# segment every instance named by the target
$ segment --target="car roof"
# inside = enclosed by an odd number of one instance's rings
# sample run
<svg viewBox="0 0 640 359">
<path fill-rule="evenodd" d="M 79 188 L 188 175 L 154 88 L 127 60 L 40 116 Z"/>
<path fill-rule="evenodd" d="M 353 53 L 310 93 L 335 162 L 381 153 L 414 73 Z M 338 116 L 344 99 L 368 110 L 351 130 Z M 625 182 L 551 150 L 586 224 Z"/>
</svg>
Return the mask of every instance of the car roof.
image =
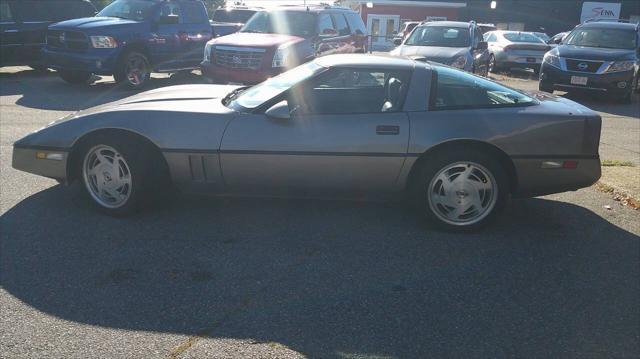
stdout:
<svg viewBox="0 0 640 359">
<path fill-rule="evenodd" d="M 433 26 L 452 27 L 469 28 L 472 24 L 468 22 L 450 21 L 431 21 L 429 22 L 425 22 L 420 25 L 421 26 Z"/>
<path fill-rule="evenodd" d="M 632 23 L 618 22 L 613 20 L 611 21 L 595 21 L 587 22 L 579 26 L 579 28 L 599 28 L 616 29 L 620 29 L 637 30 L 637 23 Z"/>
<path fill-rule="evenodd" d="M 324 67 L 347 67 L 380 68 L 412 69 L 416 65 L 416 61 L 410 58 L 393 56 L 386 54 L 337 54 L 320 57 L 314 60 L 316 63 Z"/>
</svg>

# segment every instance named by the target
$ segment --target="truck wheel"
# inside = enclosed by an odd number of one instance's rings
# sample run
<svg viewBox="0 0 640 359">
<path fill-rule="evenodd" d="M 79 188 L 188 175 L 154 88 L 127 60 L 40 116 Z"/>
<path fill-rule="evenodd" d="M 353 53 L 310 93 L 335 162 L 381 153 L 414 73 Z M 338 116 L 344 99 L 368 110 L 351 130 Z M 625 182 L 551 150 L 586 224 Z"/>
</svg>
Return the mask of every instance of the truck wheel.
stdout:
<svg viewBox="0 0 640 359">
<path fill-rule="evenodd" d="M 145 55 L 139 52 L 131 51 L 124 54 L 121 59 L 114 77 L 117 83 L 123 84 L 132 89 L 140 89 L 144 87 L 150 78 L 151 73 L 150 68 L 149 61 Z"/>
<path fill-rule="evenodd" d="M 554 86 L 541 80 L 539 82 L 539 91 L 547 92 L 548 93 L 553 94 L 554 90 Z"/>
<path fill-rule="evenodd" d="M 88 72 L 78 71 L 60 70 L 58 72 L 60 77 L 66 82 L 72 84 L 87 84 L 91 78 L 92 74 Z"/>
</svg>

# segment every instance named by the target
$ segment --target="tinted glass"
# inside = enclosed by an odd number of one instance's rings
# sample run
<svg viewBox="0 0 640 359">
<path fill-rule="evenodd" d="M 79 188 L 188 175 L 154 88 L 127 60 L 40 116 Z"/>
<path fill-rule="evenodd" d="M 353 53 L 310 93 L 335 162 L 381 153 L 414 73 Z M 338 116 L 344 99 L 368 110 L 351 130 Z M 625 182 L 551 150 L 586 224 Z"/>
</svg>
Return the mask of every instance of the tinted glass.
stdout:
<svg viewBox="0 0 640 359">
<path fill-rule="evenodd" d="M 204 4 L 198 1 L 194 1 L 192 2 L 184 2 L 182 5 L 182 22 L 189 24 L 204 23 L 208 23 L 208 18 L 206 14 L 206 9 L 204 8 Z"/>
<path fill-rule="evenodd" d="M 312 13 L 299 11 L 262 11 L 257 13 L 246 23 L 240 32 L 269 33 L 285 34 L 308 38 L 316 34 L 316 15 Z"/>
<path fill-rule="evenodd" d="M 331 15 L 333 16 L 338 32 L 340 36 L 350 35 L 350 30 L 344 17 L 342 14 L 335 14 Z"/>
<path fill-rule="evenodd" d="M 291 108 L 296 108 L 298 114 L 344 114 L 393 112 L 400 111 L 408 87 L 409 71 L 371 69 L 334 68 L 319 76 L 316 80 L 304 85 L 289 96 L 289 103 Z"/>
<path fill-rule="evenodd" d="M 149 18 L 152 14 L 152 10 L 155 4 L 153 2 L 141 0 L 117 0 L 109 5 L 99 12 L 97 16 L 122 18 L 137 21 L 141 21 Z"/>
<path fill-rule="evenodd" d="M 405 43 L 405 45 L 422 46 L 460 47 L 468 47 L 470 43 L 469 29 L 463 28 L 440 26 L 422 26 L 415 29 Z"/>
<path fill-rule="evenodd" d="M 538 37 L 530 33 L 518 32 L 510 32 L 508 33 L 503 33 L 504 38 L 512 42 L 517 42 L 538 43 L 543 43 L 543 41 Z"/>
<path fill-rule="evenodd" d="M 346 12 L 345 15 L 348 21 L 349 25 L 352 30 L 353 31 L 358 34 L 366 34 L 367 32 L 366 28 L 361 18 L 357 13 L 353 12 Z"/>
<path fill-rule="evenodd" d="M 634 30 L 618 29 L 592 28 L 574 29 L 563 41 L 564 44 L 588 47 L 623 49 L 634 49 L 637 45 L 636 38 L 637 34 Z"/>
<path fill-rule="evenodd" d="M 215 11 L 213 16 L 213 20 L 218 22 L 239 23 L 246 23 L 256 12 L 252 10 L 236 9 L 219 9 Z"/>
<path fill-rule="evenodd" d="M 13 22 L 13 17 L 11 9 L 8 2 L 6 1 L 0 1 L 0 22 Z"/>
<path fill-rule="evenodd" d="M 456 70 L 446 67 L 436 66 L 435 70 L 437 74 L 437 82 L 434 93 L 431 94 L 431 108 L 435 110 L 454 109 L 462 109 L 485 108 L 524 105 L 535 103 L 534 99 L 515 90 L 463 71 Z"/>
<path fill-rule="evenodd" d="M 318 32 L 322 34 L 325 30 L 329 30 L 331 29 L 336 30 L 330 15 L 328 14 L 321 14 L 319 15 L 318 28 Z"/>
</svg>

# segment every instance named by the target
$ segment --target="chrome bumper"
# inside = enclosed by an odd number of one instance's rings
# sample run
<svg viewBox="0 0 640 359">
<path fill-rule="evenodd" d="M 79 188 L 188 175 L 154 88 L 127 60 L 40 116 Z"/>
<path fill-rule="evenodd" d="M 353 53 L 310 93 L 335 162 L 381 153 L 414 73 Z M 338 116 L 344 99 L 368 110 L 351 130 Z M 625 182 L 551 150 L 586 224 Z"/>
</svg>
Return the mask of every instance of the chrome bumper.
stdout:
<svg viewBox="0 0 640 359">
<path fill-rule="evenodd" d="M 67 176 L 67 164 L 68 152 L 65 150 L 60 150 L 52 148 L 19 147 L 13 146 L 12 167 L 18 170 L 42 176 L 59 180 L 65 180 Z"/>
</svg>

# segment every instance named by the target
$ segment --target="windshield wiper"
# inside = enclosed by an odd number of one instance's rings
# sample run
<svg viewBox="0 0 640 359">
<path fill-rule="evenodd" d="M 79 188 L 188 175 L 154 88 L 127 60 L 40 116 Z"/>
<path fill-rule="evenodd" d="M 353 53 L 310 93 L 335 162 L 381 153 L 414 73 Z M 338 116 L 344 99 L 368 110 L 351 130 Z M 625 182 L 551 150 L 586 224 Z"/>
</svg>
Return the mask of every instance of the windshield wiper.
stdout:
<svg viewBox="0 0 640 359">
<path fill-rule="evenodd" d="M 226 95 L 222 100 L 223 105 L 226 105 L 231 101 L 238 95 L 242 92 L 252 86 L 244 86 L 233 90 Z"/>
</svg>

